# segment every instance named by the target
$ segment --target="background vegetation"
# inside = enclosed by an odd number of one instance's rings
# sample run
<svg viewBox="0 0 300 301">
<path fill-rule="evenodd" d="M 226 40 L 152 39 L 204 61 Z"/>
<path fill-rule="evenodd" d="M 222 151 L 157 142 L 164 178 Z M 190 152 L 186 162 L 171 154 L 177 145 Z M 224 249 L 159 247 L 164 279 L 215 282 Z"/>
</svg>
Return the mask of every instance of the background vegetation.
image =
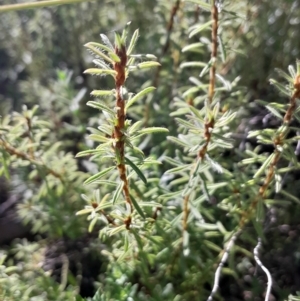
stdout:
<svg viewBox="0 0 300 301">
<path fill-rule="evenodd" d="M 293 96 L 299 100 L 300 71 L 296 64 L 300 49 L 299 30 L 300 1 L 296 0 L 217 1 L 218 15 L 216 82 L 212 95 L 210 91 L 213 65 L 211 37 L 213 30 L 211 4 L 205 1 L 153 0 L 101 0 L 27 10 L 0 12 L 0 148 L 1 152 L 0 213 L 0 300 L 206 300 L 213 289 L 215 271 L 224 256 L 227 243 L 235 239 L 221 273 L 219 290 L 213 297 L 217 300 L 264 300 L 266 295 L 271 300 L 295 300 L 300 286 L 299 211 L 299 115 L 298 102 L 293 106 Z M 117 169 L 108 170 L 117 161 L 116 151 L 110 146 L 102 153 L 74 158 L 78 153 L 93 150 L 108 139 L 115 123 L 109 124 L 108 111 L 116 106 L 114 96 L 108 93 L 101 101 L 105 104 L 104 113 L 87 106 L 92 90 L 109 91 L 115 87 L 114 77 L 91 76 L 83 71 L 94 67 L 92 55 L 82 46 L 89 42 L 104 43 L 98 34 L 105 34 L 114 44 L 115 32 L 121 33 L 130 20 L 127 46 L 137 27 L 140 33 L 133 54 L 152 54 L 161 65 L 145 71 L 134 66 L 154 57 L 140 56 L 131 61 L 132 71 L 125 84 L 126 89 L 135 95 L 150 86 L 154 86 L 127 111 L 127 116 L 136 126 L 127 131 L 126 163 L 134 209 L 131 215 L 125 207 Z M 271 296 L 266 293 L 268 279 L 255 260 L 253 251 L 259 238 L 262 242 L 260 259 L 270 272 L 273 279 Z M 168 132 L 151 133 L 153 127 L 166 128 Z M 104 170 L 109 171 L 104 176 L 87 180 Z M 96 131 L 99 126 L 108 131 L 107 136 Z M 291 76 L 275 72 L 276 68 L 283 70 Z M 9 0 L 3 0 L 0 5 L 11 4 Z M 128 226 L 128 215 L 133 219 Z"/>
</svg>

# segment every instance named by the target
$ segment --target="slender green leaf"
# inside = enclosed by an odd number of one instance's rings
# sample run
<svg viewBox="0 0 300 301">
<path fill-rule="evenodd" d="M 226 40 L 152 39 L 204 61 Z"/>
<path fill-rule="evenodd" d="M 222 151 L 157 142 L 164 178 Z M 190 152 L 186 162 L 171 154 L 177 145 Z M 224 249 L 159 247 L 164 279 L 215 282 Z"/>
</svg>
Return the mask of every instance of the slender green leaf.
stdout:
<svg viewBox="0 0 300 301">
<path fill-rule="evenodd" d="M 124 225 L 120 225 L 122 226 L 119 226 L 115 228 L 111 229 L 113 230 L 108 231 L 109 236 L 112 236 L 122 231 L 126 230 L 126 226 Z"/>
<path fill-rule="evenodd" d="M 113 204 L 115 204 L 121 193 L 124 185 L 124 182 L 122 181 L 121 180 L 115 191 L 113 195 L 113 199 L 112 200 Z"/>
<path fill-rule="evenodd" d="M 90 50 L 95 54 L 100 57 L 105 61 L 109 63 L 114 64 L 114 61 L 109 57 L 101 51 L 92 45 L 90 44 L 92 43 L 88 43 L 84 45 L 84 46 Z M 102 44 L 97 44 L 100 45 Z"/>
<path fill-rule="evenodd" d="M 113 166 L 111 167 L 105 168 L 105 169 L 94 175 L 88 178 L 84 183 L 85 184 L 89 184 L 104 176 L 105 175 L 113 169 L 116 167 Z"/>
<path fill-rule="evenodd" d="M 106 96 L 111 95 L 116 91 L 114 90 L 93 90 L 91 93 L 92 96 L 97 96 L 95 97 L 102 96 Z"/>
<path fill-rule="evenodd" d="M 203 62 L 193 61 L 195 62 L 185 62 L 181 64 L 180 63 L 180 67 L 181 69 L 189 67 L 205 67 L 207 64 Z"/>
<path fill-rule="evenodd" d="M 291 96 L 291 91 L 288 90 L 287 87 L 273 79 L 270 79 L 270 83 L 274 85 L 281 93 L 289 97 Z"/>
<path fill-rule="evenodd" d="M 87 104 L 88 106 L 101 110 L 105 111 L 109 114 L 113 116 L 115 115 L 115 112 L 104 104 L 96 101 L 88 101 Z"/>
<path fill-rule="evenodd" d="M 127 56 L 129 56 L 132 52 L 134 48 L 138 38 L 139 34 L 139 30 L 138 29 L 136 30 L 135 31 L 132 37 L 127 50 Z"/>
<path fill-rule="evenodd" d="M 129 158 L 125 157 L 125 163 L 131 167 L 136 173 L 142 181 L 146 184 L 147 184 L 147 180 L 145 176 L 144 176 L 142 172 Z"/>
<path fill-rule="evenodd" d="M 106 143 L 107 142 L 111 139 L 109 138 L 108 138 L 102 135 L 92 134 L 88 136 L 90 137 L 89 138 L 94 141 Z"/>
<path fill-rule="evenodd" d="M 201 24 L 194 29 L 193 29 L 189 35 L 189 39 L 190 38 L 204 30 L 209 27 L 210 27 L 210 26 L 213 22 L 213 20 L 209 20 L 209 21 L 203 24 Z"/>
<path fill-rule="evenodd" d="M 200 42 L 196 43 L 195 43 L 185 46 L 182 50 L 182 52 L 185 52 L 195 50 L 195 49 L 199 50 L 199 48 L 204 46 L 204 44 Z"/>
<path fill-rule="evenodd" d="M 152 87 L 148 87 L 138 93 L 128 101 L 125 108 L 126 110 L 142 97 L 150 93 L 156 89 L 157 88 L 150 86 Z"/>
<path fill-rule="evenodd" d="M 92 68 L 90 68 L 84 71 L 85 74 L 100 75 L 110 75 L 115 76 L 117 74 L 116 71 L 112 70 L 104 69 Z"/>
<path fill-rule="evenodd" d="M 97 215 L 96 217 L 94 217 L 90 223 L 89 227 L 88 228 L 88 232 L 91 233 L 92 232 L 95 225 L 98 219 Z"/>
<path fill-rule="evenodd" d="M 137 67 L 139 69 L 145 69 L 155 67 L 161 66 L 161 64 L 157 62 L 153 61 L 147 61 L 149 62 L 144 62 L 137 64 L 136 68 Z"/>
<path fill-rule="evenodd" d="M 99 150 L 95 149 L 91 149 L 93 150 L 88 150 L 82 151 L 78 153 L 77 153 L 75 157 L 81 157 L 89 155 L 91 155 L 99 153 Z"/>
<path fill-rule="evenodd" d="M 180 139 L 179 139 L 176 137 L 168 136 L 167 138 L 168 140 L 177 144 L 183 147 L 189 147 L 190 145 L 185 142 L 184 142 Z"/>
<path fill-rule="evenodd" d="M 266 108 L 275 116 L 281 120 L 283 120 L 283 117 L 276 109 L 269 105 L 267 105 Z"/>
<path fill-rule="evenodd" d="M 224 46 L 223 41 L 220 35 L 218 35 L 219 49 L 220 49 L 222 62 L 225 63 L 226 61 L 226 50 Z"/>
<path fill-rule="evenodd" d="M 257 171 L 253 177 L 254 179 L 261 175 L 268 167 L 271 163 L 275 155 L 273 154 L 271 154 L 263 163 L 259 169 Z"/>
<path fill-rule="evenodd" d="M 90 42 L 84 45 L 84 46 L 88 48 L 89 49 L 90 49 L 89 47 L 91 46 L 97 48 L 95 49 L 99 48 L 104 50 L 108 52 L 111 52 L 112 50 L 111 48 L 106 45 L 105 45 L 98 43 L 94 42 Z"/>
<path fill-rule="evenodd" d="M 130 193 L 130 198 L 134 207 L 142 218 L 145 219 L 146 217 L 144 213 L 140 207 L 138 203 L 132 195 Z"/>
<path fill-rule="evenodd" d="M 150 128 L 145 128 L 138 131 L 139 136 L 140 134 L 144 134 L 161 133 L 168 133 L 169 131 L 168 129 L 161 127 L 148 127 Z"/>
<path fill-rule="evenodd" d="M 87 208 L 81 210 L 77 212 L 76 211 L 76 215 L 82 215 L 91 213 L 94 209 L 91 207 Z"/>
</svg>

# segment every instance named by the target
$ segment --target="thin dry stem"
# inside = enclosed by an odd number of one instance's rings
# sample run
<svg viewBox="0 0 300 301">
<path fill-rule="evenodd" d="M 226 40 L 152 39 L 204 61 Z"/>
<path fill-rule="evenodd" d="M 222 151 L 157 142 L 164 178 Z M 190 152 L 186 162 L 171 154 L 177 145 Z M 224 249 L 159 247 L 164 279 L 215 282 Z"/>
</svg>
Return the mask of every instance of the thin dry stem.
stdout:
<svg viewBox="0 0 300 301">
<path fill-rule="evenodd" d="M 103 210 L 100 211 L 105 218 L 106 218 L 107 222 L 113 225 L 113 226 L 117 226 L 116 223 L 115 223 L 113 218 Z"/>
<path fill-rule="evenodd" d="M 239 231 L 235 233 L 234 233 L 228 243 L 225 249 L 220 262 L 217 269 L 215 273 L 213 289 L 212 290 L 209 297 L 208 297 L 207 301 L 212 301 L 214 296 L 217 292 L 218 291 L 221 273 L 221 271 L 224 265 L 227 261 L 230 251 L 232 248 L 236 240 L 240 233 L 240 231 Z"/>
<path fill-rule="evenodd" d="M 269 301 L 270 299 L 271 290 L 272 286 L 272 279 L 271 275 L 269 271 L 263 264 L 259 258 L 259 250 L 261 247 L 261 239 L 259 238 L 256 246 L 253 251 L 255 262 L 256 260 L 257 265 L 261 267 L 261 268 L 265 273 L 267 276 L 268 281 L 267 290 L 265 296 L 265 301 Z"/>
</svg>

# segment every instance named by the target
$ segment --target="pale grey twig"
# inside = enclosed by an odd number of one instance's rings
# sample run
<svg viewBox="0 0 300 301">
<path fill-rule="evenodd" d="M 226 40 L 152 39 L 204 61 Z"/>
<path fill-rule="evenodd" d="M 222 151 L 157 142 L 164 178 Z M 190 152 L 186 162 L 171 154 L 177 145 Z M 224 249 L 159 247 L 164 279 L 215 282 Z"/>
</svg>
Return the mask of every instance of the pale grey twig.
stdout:
<svg viewBox="0 0 300 301">
<path fill-rule="evenodd" d="M 208 297 L 207 301 L 212 301 L 214 296 L 218 290 L 219 286 L 220 277 L 221 275 L 221 271 L 228 258 L 229 254 L 229 253 L 235 242 L 235 241 L 240 233 L 241 232 L 240 230 L 233 234 L 226 247 L 224 250 L 224 252 L 220 262 L 217 269 L 215 273 L 214 281 L 214 285 L 209 297 Z"/>
<path fill-rule="evenodd" d="M 262 244 L 261 243 L 261 239 L 259 238 L 256 246 L 253 251 L 255 262 L 256 260 L 257 265 L 261 267 L 261 268 L 265 273 L 266 274 L 268 279 L 267 290 L 265 296 L 265 301 L 269 301 L 271 292 L 272 284 L 272 279 L 271 275 L 269 271 L 263 264 L 260 260 L 259 257 L 259 250 Z"/>
</svg>

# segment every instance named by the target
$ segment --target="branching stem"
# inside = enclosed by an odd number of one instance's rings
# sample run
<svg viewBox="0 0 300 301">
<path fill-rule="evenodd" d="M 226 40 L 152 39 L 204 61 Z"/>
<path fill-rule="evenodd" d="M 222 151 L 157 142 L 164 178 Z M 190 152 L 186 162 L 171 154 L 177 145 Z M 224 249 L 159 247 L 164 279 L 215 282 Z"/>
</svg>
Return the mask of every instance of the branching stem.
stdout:
<svg viewBox="0 0 300 301">
<path fill-rule="evenodd" d="M 42 166 L 46 169 L 47 173 L 48 173 L 59 179 L 62 183 L 63 182 L 63 178 L 61 174 L 58 173 L 49 167 L 44 164 L 44 163 L 39 161 L 39 159 L 34 157 L 33 155 L 29 155 L 26 153 L 20 151 L 15 148 L 7 142 L 1 138 L 0 139 L 0 147 L 2 147 L 5 151 L 11 155 L 14 155 L 21 159 L 26 160 L 37 166 Z"/>
</svg>

